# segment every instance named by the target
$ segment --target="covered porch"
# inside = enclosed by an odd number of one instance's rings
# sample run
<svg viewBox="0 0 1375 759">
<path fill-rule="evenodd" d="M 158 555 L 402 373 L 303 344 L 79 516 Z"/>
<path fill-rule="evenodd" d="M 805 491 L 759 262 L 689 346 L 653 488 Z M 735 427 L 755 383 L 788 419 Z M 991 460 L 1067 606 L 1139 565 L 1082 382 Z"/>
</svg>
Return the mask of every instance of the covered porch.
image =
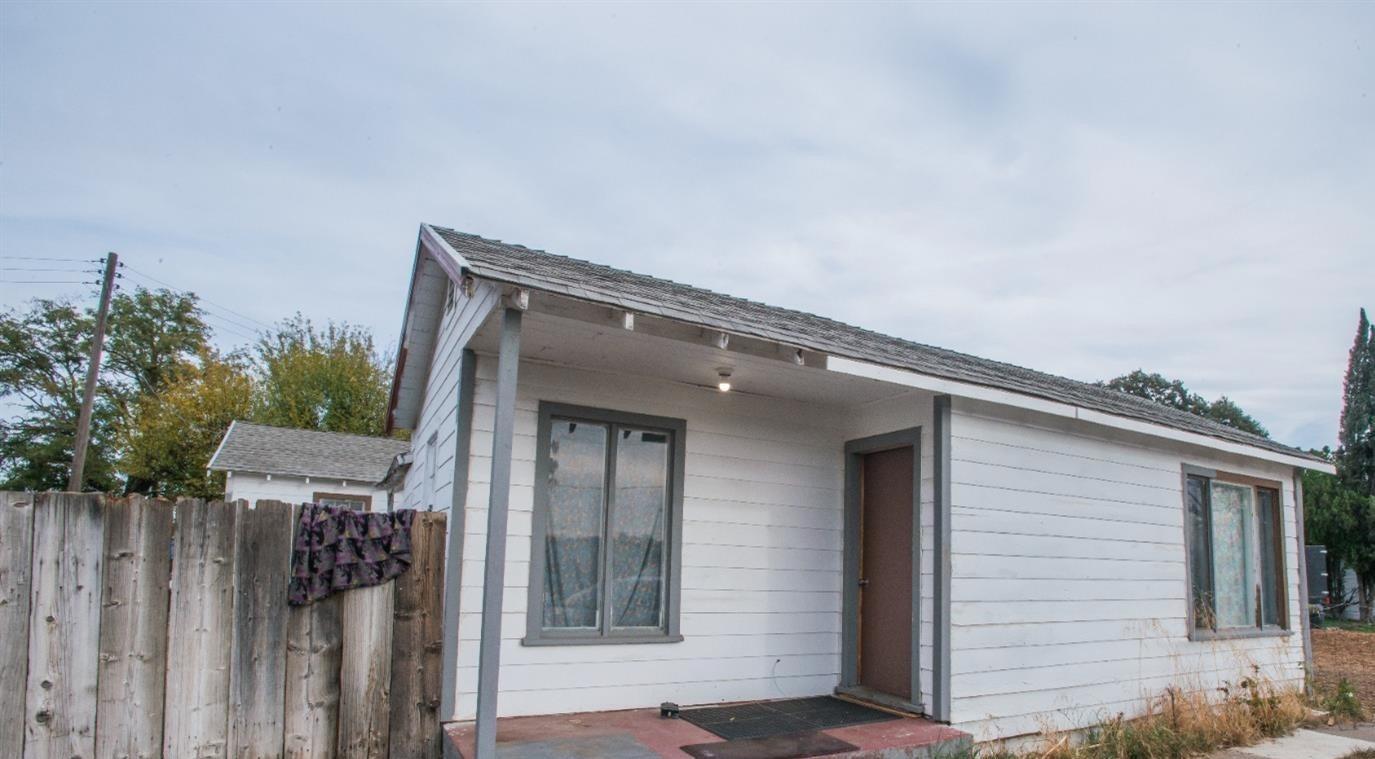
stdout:
<svg viewBox="0 0 1375 759">
<path fill-rule="evenodd" d="M 465 757 L 542 756 L 550 741 L 589 739 L 606 752 L 609 740 L 665 756 L 687 756 L 683 748 L 722 740 L 686 722 L 658 718 L 659 702 L 701 705 L 842 694 L 908 715 L 892 721 L 823 731 L 855 748 L 826 755 L 905 756 L 960 735 L 922 717 L 941 719 L 948 660 L 939 655 L 948 574 L 935 558 L 940 550 L 941 518 L 936 509 L 945 396 L 831 366 L 830 357 L 785 343 L 714 330 L 551 293 L 478 282 L 467 300 L 487 304 L 465 343 L 463 364 L 472 390 L 458 414 L 471 425 L 460 534 L 451 545 L 461 587 L 457 627 L 451 734 Z M 625 440 L 650 440 L 649 433 L 671 451 L 655 528 L 638 537 L 619 531 L 616 474 Z M 568 509 L 552 471 L 574 472 L 567 456 L 587 428 L 601 429 L 593 443 L 607 473 L 594 478 L 605 509 L 595 531 L 563 535 L 557 554 L 551 547 Z M 656 600 L 645 626 L 617 627 L 626 612 L 616 605 L 620 587 Z M 617 547 L 632 540 L 643 561 L 626 577 L 617 563 Z M 574 593 L 562 587 L 579 573 L 591 578 Z"/>
<path fill-rule="evenodd" d="M 683 719 L 664 719 L 656 708 L 592 713 L 505 718 L 498 721 L 497 755 L 504 759 L 554 759 L 564 757 L 586 757 L 590 759 L 652 759 L 662 757 L 689 759 L 767 759 L 774 757 L 830 756 L 839 759 L 928 759 L 953 755 L 972 744 L 969 734 L 911 715 L 891 720 L 818 731 L 822 739 L 798 735 L 724 743 L 720 737 Z M 446 727 L 446 738 L 461 757 L 471 759 L 476 755 L 474 728 L 471 723 L 452 723 Z M 813 747 L 824 747 L 821 754 L 809 752 Z"/>
</svg>

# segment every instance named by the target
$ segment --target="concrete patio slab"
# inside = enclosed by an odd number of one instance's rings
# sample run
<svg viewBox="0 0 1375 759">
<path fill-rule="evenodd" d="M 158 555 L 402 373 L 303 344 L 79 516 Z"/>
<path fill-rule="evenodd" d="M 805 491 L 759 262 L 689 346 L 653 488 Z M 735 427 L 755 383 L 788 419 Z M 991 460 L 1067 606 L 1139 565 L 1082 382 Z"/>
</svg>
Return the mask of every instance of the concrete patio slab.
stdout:
<svg viewBox="0 0 1375 759">
<path fill-rule="evenodd" d="M 1363 749 L 1375 749 L 1375 742 L 1312 730 L 1302 729 L 1289 736 L 1263 742 L 1254 746 L 1233 749 L 1218 757 L 1244 757 L 1248 759 L 1340 759 L 1355 751 Z"/>
<path fill-rule="evenodd" d="M 720 737 L 680 719 L 662 719 L 657 709 L 634 710 L 543 716 L 503 718 L 498 721 L 498 753 L 504 759 L 558 759 L 562 757 L 606 756 L 621 759 L 639 759 L 643 756 L 691 759 L 680 747 L 719 742 Z M 920 759 L 952 753 L 958 748 L 970 745 L 970 736 L 964 732 L 917 717 L 904 717 L 890 721 L 850 726 L 821 731 L 857 747 L 853 752 L 829 755 L 837 759 Z M 445 728 L 449 739 L 462 757 L 473 758 L 473 723 L 449 723 Z M 594 747 L 605 747 L 605 754 L 580 753 Z"/>
</svg>

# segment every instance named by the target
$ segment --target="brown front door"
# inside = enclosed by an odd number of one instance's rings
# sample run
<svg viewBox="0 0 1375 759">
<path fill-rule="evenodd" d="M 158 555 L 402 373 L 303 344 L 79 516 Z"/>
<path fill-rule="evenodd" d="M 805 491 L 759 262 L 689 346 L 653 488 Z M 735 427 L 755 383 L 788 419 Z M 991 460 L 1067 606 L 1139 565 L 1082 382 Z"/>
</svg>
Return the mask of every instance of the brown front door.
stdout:
<svg viewBox="0 0 1375 759">
<path fill-rule="evenodd" d="M 911 702 L 912 698 L 911 670 L 912 622 L 913 448 L 909 446 L 863 455 L 862 460 L 861 493 L 859 627 L 859 685 Z"/>
</svg>

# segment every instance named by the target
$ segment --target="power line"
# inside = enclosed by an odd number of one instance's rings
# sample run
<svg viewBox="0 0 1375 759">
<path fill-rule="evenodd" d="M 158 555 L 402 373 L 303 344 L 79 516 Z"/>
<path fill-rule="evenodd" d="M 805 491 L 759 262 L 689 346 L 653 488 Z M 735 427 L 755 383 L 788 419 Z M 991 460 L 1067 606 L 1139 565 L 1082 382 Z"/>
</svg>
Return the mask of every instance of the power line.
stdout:
<svg viewBox="0 0 1375 759">
<path fill-rule="evenodd" d="M 9 284 L 84 284 L 89 285 L 94 284 L 98 284 L 97 282 L 80 280 L 24 280 L 0 279 L 0 283 Z"/>
<path fill-rule="evenodd" d="M 272 328 L 267 325 L 232 311 L 211 301 L 205 299 L 191 291 L 177 288 L 163 281 L 141 273 L 136 270 L 130 269 L 130 274 L 152 286 L 161 286 L 179 294 L 195 297 L 198 302 L 198 308 L 207 315 L 215 317 L 253 333 Z M 249 321 L 253 321 L 262 327 L 252 325 L 218 312 L 223 311 Z"/>
<path fill-rule="evenodd" d="M 221 310 L 259 326 L 264 329 L 271 329 L 271 325 L 209 300 L 201 296 L 197 296 L 200 301 L 212 305 Z M 122 268 L 126 268 L 131 272 L 155 283 L 179 292 L 190 294 L 195 294 L 190 291 L 177 287 L 125 264 L 121 264 Z"/>
<path fill-rule="evenodd" d="M 261 330 L 256 327 L 236 320 L 218 312 L 218 307 L 214 307 L 207 301 L 196 296 L 201 302 L 197 305 L 202 315 L 217 322 L 215 326 L 218 331 L 234 333 L 245 339 L 256 340 Z M 139 280 L 147 280 L 150 284 L 161 285 L 179 294 L 188 295 L 195 295 L 187 291 L 181 290 L 166 283 L 130 269 L 130 273 Z"/>
<path fill-rule="evenodd" d="M 3 255 L 0 260 L 21 260 L 44 261 L 82 262 L 87 263 L 101 263 L 101 259 L 95 259 L 64 257 L 21 256 Z"/>
<path fill-rule="evenodd" d="M 81 270 L 69 268 L 28 267 L 16 267 L 6 266 L 0 268 L 0 272 L 24 271 L 27 272 L 57 272 L 80 273 L 99 273 L 98 271 L 88 270 Z"/>
<path fill-rule="evenodd" d="M 243 328 L 235 326 L 233 322 L 231 322 L 216 314 L 209 312 L 204 312 L 206 317 L 216 320 L 219 324 L 214 325 L 217 331 L 230 333 L 247 340 L 254 340 L 258 339 L 258 334 L 248 331 Z"/>
</svg>

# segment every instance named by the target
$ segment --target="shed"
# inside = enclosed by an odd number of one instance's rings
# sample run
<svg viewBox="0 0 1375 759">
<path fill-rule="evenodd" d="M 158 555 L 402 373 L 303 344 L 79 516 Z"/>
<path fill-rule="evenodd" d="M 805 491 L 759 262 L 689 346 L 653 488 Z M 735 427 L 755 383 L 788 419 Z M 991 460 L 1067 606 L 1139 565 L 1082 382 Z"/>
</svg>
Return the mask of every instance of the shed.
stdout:
<svg viewBox="0 0 1375 759">
<path fill-rule="evenodd" d="M 208 470 L 226 472 L 225 500 L 277 500 L 289 503 L 318 503 L 347 506 L 362 510 L 390 510 L 389 491 L 381 483 L 395 460 L 409 449 L 409 442 L 400 439 L 270 426 L 237 420 L 232 423 L 208 464 Z"/>
</svg>

